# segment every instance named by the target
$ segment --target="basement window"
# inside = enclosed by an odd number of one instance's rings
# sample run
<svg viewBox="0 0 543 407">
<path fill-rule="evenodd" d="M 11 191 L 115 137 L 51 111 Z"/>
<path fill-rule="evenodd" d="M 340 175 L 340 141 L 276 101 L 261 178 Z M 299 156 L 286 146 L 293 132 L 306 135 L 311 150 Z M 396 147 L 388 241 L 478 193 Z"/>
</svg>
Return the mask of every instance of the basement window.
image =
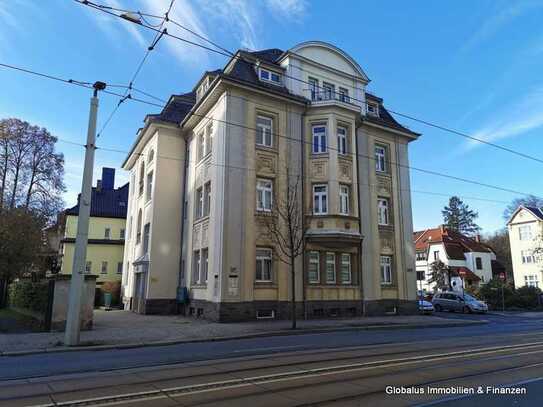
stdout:
<svg viewBox="0 0 543 407">
<path fill-rule="evenodd" d="M 270 309 L 260 309 L 256 311 L 256 318 L 259 319 L 274 319 L 275 317 L 275 311 Z"/>
</svg>

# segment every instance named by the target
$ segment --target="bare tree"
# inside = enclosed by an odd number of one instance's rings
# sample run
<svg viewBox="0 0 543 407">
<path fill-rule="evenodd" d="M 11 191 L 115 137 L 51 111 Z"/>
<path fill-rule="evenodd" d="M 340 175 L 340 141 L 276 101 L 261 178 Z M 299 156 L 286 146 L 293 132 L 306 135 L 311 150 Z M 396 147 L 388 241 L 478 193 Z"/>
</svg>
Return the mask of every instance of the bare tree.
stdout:
<svg viewBox="0 0 543 407">
<path fill-rule="evenodd" d="M 291 311 L 292 329 L 296 329 L 296 267 L 295 263 L 297 258 L 303 255 L 305 248 L 307 228 L 304 218 L 303 203 L 301 197 L 301 175 L 291 177 L 289 168 L 287 166 L 286 177 L 286 190 L 283 194 L 274 190 L 273 206 L 270 214 L 264 217 L 264 223 L 268 238 L 274 246 L 276 254 L 280 261 L 288 265 L 290 269 L 291 279 L 291 290 L 292 294 L 291 303 Z"/>
</svg>

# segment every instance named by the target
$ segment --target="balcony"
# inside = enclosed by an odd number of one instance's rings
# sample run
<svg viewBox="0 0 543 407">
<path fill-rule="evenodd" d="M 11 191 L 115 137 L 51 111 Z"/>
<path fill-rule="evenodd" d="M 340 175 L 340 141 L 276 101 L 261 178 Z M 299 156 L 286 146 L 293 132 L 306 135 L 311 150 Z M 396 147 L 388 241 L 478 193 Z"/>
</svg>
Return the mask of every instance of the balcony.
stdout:
<svg viewBox="0 0 543 407">
<path fill-rule="evenodd" d="M 339 106 L 360 112 L 361 110 L 360 106 L 351 99 L 349 95 L 342 93 L 338 93 L 331 89 L 326 89 L 318 91 L 312 89 L 308 89 L 310 94 L 310 98 L 313 106 L 332 106 L 334 105 Z"/>
</svg>

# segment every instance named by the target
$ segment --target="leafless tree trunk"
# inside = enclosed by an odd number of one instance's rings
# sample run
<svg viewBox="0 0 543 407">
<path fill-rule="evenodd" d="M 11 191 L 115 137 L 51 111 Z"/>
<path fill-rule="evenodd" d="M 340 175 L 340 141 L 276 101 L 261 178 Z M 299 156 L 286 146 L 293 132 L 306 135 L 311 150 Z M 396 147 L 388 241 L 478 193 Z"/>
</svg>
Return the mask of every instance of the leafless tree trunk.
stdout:
<svg viewBox="0 0 543 407">
<path fill-rule="evenodd" d="M 0 212 L 3 208 L 4 204 L 4 198 L 6 190 L 6 186 L 8 170 L 8 159 L 9 155 L 8 154 L 9 145 L 8 133 L 6 129 L 6 124 L 4 121 L 0 121 L 0 185 Z"/>
<path fill-rule="evenodd" d="M 307 229 L 304 221 L 303 204 L 301 197 L 301 175 L 297 175 L 291 176 L 289 168 L 287 166 L 286 177 L 286 190 L 284 194 L 274 188 L 272 212 L 263 219 L 267 234 L 274 246 L 276 254 L 280 261 L 288 265 L 291 273 L 291 309 L 292 329 L 296 329 L 296 259 L 304 254 Z"/>
</svg>

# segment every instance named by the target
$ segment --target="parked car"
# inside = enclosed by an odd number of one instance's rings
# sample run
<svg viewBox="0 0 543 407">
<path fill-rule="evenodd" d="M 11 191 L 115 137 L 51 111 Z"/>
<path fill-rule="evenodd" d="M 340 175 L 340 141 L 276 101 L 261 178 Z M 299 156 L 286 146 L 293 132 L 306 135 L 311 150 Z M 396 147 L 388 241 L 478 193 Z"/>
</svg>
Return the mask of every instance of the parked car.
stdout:
<svg viewBox="0 0 543 407">
<path fill-rule="evenodd" d="M 424 300 L 420 299 L 422 300 L 419 300 L 419 311 L 425 314 L 432 314 L 434 311 L 434 307 L 432 303 L 428 301 Z"/>
<path fill-rule="evenodd" d="M 444 310 L 461 312 L 466 313 L 471 313 L 475 312 L 480 313 L 486 313 L 488 310 L 488 306 L 483 302 L 468 294 L 464 294 L 455 292 L 441 292 L 434 295 L 432 301 L 435 311 L 439 312 Z"/>
</svg>

